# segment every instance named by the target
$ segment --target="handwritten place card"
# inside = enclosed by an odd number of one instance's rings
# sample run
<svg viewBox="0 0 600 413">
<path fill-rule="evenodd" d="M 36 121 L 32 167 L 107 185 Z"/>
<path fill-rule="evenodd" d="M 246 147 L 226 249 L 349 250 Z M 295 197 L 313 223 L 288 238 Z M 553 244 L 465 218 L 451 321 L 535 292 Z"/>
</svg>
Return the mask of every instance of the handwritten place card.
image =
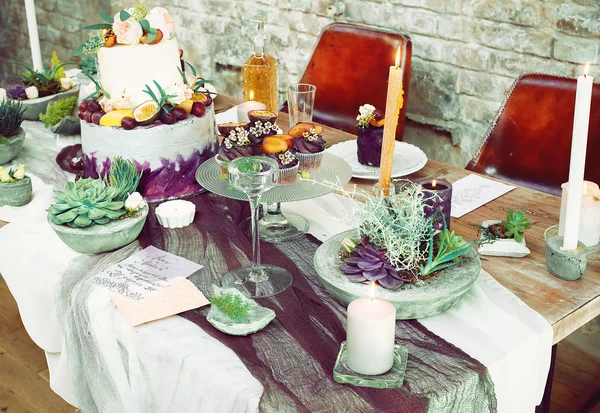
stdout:
<svg viewBox="0 0 600 413">
<path fill-rule="evenodd" d="M 129 299 L 118 293 L 114 292 L 110 293 L 111 298 L 117 307 L 131 326 L 135 326 L 152 321 L 160 319 L 209 304 L 209 302 L 202 293 L 188 279 L 179 279 L 173 281 L 170 287 L 142 301 L 138 301 Z"/>
<path fill-rule="evenodd" d="M 148 298 L 166 288 L 172 288 L 174 278 L 185 278 L 204 267 L 193 262 L 161 250 L 153 246 L 149 246 L 143 250 L 118 263 L 111 266 L 91 279 L 95 283 L 102 285 L 131 299 L 140 301 Z"/>
<path fill-rule="evenodd" d="M 459 218 L 470 212 L 515 188 L 515 186 L 508 185 L 492 180 L 481 177 L 477 175 L 472 174 L 459 180 L 452 184 L 452 194 L 451 217 Z"/>
</svg>

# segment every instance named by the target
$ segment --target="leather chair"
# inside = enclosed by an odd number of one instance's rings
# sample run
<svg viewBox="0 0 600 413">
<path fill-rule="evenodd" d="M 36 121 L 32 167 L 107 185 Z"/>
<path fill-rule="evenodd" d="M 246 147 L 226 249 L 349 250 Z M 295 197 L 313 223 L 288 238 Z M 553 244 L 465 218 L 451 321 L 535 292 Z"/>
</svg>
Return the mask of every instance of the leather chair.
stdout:
<svg viewBox="0 0 600 413">
<path fill-rule="evenodd" d="M 398 47 L 401 46 L 401 65 L 403 72 L 404 105 L 400 113 L 397 131 L 397 139 L 401 139 L 403 134 L 411 65 L 412 46 L 409 36 L 362 26 L 342 23 L 332 23 L 323 30 L 309 62 L 300 82 L 316 85 L 317 89 L 313 121 L 352 133 L 357 134 L 356 123 L 359 106 L 368 103 L 385 111 L 389 67 L 394 64 Z"/>
<path fill-rule="evenodd" d="M 552 194 L 561 195 L 560 185 L 568 180 L 576 88 L 577 79 L 572 79 L 539 74 L 525 74 L 515 81 L 488 131 L 482 144 L 475 156 L 467 165 L 467 169 Z M 600 163 L 597 158 L 600 154 L 600 85 L 595 84 L 593 88 L 585 173 L 585 179 L 600 184 Z"/>
</svg>

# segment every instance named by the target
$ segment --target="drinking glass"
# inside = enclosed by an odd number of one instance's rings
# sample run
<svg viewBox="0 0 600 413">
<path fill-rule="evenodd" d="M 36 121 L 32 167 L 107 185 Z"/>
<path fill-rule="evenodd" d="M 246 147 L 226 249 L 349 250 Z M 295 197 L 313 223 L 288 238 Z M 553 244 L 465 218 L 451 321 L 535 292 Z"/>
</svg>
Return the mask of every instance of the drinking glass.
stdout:
<svg viewBox="0 0 600 413">
<path fill-rule="evenodd" d="M 288 271 L 279 267 L 261 264 L 259 231 L 258 224 L 258 208 L 262 193 L 274 187 L 278 181 L 279 171 L 277 162 L 270 158 L 258 156 L 238 158 L 230 162 L 228 166 L 230 184 L 235 188 L 247 194 L 250 204 L 251 211 L 252 257 L 252 265 L 244 266 L 231 271 L 222 278 L 222 287 L 234 287 L 252 297 L 266 297 L 278 294 L 291 285 L 292 277 Z"/>
<path fill-rule="evenodd" d="M 289 124 L 290 128 L 299 122 L 312 122 L 316 90 L 316 86 L 309 84 L 301 83 L 290 85 L 287 90 L 287 95 L 289 118 Z"/>
</svg>

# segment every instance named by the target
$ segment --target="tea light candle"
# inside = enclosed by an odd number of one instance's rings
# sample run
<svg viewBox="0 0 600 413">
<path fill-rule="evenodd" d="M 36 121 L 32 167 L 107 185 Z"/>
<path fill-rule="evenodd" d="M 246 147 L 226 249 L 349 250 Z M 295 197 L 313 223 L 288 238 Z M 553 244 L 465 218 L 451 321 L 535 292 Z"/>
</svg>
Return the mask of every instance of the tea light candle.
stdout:
<svg viewBox="0 0 600 413">
<path fill-rule="evenodd" d="M 584 181 L 581 203 L 580 220 L 578 235 L 578 240 L 589 247 L 594 246 L 600 242 L 600 190 L 599 185 L 589 181 Z M 566 208 L 568 196 L 568 182 L 561 185 L 562 192 L 559 227 L 559 236 L 563 236 L 565 231 L 565 222 Z"/>
<path fill-rule="evenodd" d="M 394 361 L 394 344 L 396 320 L 396 309 L 391 303 L 383 299 L 374 297 L 374 282 L 370 298 L 360 298 L 353 301 L 348 305 L 347 352 L 346 364 L 349 368 L 358 373 L 368 375 L 381 375 L 391 369 Z"/>
<path fill-rule="evenodd" d="M 433 228 L 436 230 L 442 230 L 444 225 L 444 219 L 448 230 L 450 227 L 451 201 L 452 197 L 452 185 L 446 180 L 427 179 L 415 181 L 422 186 L 424 194 L 425 204 L 425 217 L 432 217 L 437 211 L 441 211 L 441 215 L 438 214 L 434 223 Z"/>
<path fill-rule="evenodd" d="M 249 120 L 248 116 L 248 112 L 252 110 L 266 110 L 266 106 L 264 103 L 252 100 L 254 97 L 254 92 L 250 90 L 249 96 L 250 100 L 242 103 L 238 105 L 237 110 L 238 122 L 248 122 Z"/>
<path fill-rule="evenodd" d="M 183 200 L 175 200 L 171 201 L 168 201 L 161 204 L 157 207 L 155 212 L 158 220 L 161 225 L 166 228 L 179 228 L 184 227 L 192 223 L 194 218 L 196 209 L 195 205 L 191 202 Z"/>
</svg>

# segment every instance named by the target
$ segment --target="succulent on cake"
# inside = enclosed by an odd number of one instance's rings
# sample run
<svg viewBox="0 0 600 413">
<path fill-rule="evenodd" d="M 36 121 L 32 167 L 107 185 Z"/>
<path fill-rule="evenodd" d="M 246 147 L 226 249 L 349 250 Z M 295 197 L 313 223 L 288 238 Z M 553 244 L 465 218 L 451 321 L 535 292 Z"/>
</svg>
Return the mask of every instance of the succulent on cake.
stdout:
<svg viewBox="0 0 600 413">
<path fill-rule="evenodd" d="M 23 121 L 23 114 L 25 110 L 22 106 L 21 102 L 10 99 L 4 99 L 0 104 L 0 138 L 9 138 L 17 134 Z"/>
<path fill-rule="evenodd" d="M 75 106 L 77 100 L 77 96 L 72 96 L 66 98 L 60 99 L 54 102 L 49 104 L 46 109 L 46 112 L 39 115 L 39 119 L 43 122 L 45 127 L 48 128 L 57 124 L 66 116 L 70 116 L 72 111 Z"/>
<path fill-rule="evenodd" d="M 0 183 L 11 183 L 19 181 L 25 178 L 25 167 L 22 163 L 16 168 L 12 168 L 7 171 L 0 165 Z"/>
<path fill-rule="evenodd" d="M 360 128 L 364 128 L 369 126 L 379 127 L 383 127 L 384 123 L 384 115 L 382 111 L 369 104 L 366 104 L 359 107 L 359 114 L 356 118 L 358 122 L 357 126 Z"/>
<path fill-rule="evenodd" d="M 66 77 L 63 67 L 68 64 L 73 63 L 61 63 L 54 51 L 50 67 L 46 66 L 44 70 L 37 71 L 19 62 L 11 62 L 11 63 L 22 67 L 26 70 L 21 74 L 21 80 L 24 86 L 18 85 L 12 89 L 8 90 L 8 94 L 11 98 L 20 100 L 33 99 L 40 97 L 50 96 L 72 88 L 76 84 L 72 81 L 61 82 L 61 80 Z"/>
</svg>

